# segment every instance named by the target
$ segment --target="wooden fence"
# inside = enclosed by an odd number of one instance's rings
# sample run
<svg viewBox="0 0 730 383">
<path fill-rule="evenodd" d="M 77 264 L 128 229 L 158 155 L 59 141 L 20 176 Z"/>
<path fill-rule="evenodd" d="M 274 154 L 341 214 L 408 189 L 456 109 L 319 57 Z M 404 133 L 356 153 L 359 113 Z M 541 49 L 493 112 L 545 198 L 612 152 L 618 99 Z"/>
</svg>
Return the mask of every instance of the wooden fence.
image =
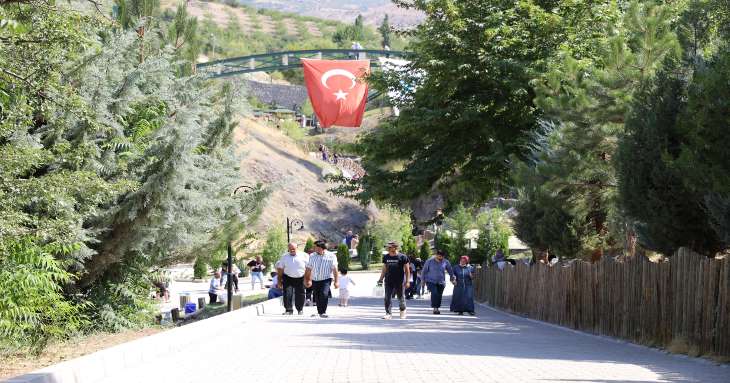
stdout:
<svg viewBox="0 0 730 383">
<path fill-rule="evenodd" d="M 654 263 L 643 257 L 634 257 L 619 261 L 608 258 L 594 264 L 580 261 L 551 267 L 541 264 L 530 266 L 523 264 L 501 270 L 493 267 L 478 269 L 474 294 L 478 300 L 495 307 L 532 318 L 592 333 L 622 338 L 651 346 L 668 347 L 671 343 L 685 345 L 686 351 L 693 355 L 710 355 L 727 360 L 730 356 L 730 259 L 713 260 L 682 250 L 666 262 Z"/>
</svg>

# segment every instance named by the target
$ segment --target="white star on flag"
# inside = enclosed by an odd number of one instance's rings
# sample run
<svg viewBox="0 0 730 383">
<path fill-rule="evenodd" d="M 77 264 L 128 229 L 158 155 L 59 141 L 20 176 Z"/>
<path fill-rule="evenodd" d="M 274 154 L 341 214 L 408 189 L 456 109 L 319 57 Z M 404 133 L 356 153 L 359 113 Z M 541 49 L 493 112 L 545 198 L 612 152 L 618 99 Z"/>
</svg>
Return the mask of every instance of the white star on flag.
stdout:
<svg viewBox="0 0 730 383">
<path fill-rule="evenodd" d="M 333 93 L 336 97 L 336 101 L 339 100 L 346 100 L 348 93 L 344 92 L 341 89 L 337 91 L 339 92 Z"/>
</svg>

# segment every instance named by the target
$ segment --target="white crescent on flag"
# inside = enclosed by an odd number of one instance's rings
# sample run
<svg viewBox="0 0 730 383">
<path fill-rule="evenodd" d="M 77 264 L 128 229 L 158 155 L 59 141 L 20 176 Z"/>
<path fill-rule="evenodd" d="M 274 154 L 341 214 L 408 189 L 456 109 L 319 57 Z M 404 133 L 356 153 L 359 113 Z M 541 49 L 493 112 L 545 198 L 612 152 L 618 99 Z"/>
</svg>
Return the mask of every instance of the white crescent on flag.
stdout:
<svg viewBox="0 0 730 383">
<path fill-rule="evenodd" d="M 346 77 L 352 81 L 352 83 L 349 89 L 353 89 L 356 85 L 356 76 L 350 72 L 346 70 L 342 69 L 333 69 L 324 73 L 321 78 L 321 81 L 325 88 L 329 89 L 327 82 L 331 77 L 338 76 L 342 76 Z"/>
</svg>

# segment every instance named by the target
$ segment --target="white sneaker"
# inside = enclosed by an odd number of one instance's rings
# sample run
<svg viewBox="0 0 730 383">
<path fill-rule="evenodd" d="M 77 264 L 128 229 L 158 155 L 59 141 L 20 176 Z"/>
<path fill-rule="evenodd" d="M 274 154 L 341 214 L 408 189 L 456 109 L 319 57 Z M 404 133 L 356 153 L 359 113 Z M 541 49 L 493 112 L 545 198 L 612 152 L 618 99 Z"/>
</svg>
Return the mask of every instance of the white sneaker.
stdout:
<svg viewBox="0 0 730 383">
<path fill-rule="evenodd" d="M 382 319 L 386 320 L 390 320 L 392 317 L 392 315 L 391 314 L 387 314 L 383 316 Z"/>
<path fill-rule="evenodd" d="M 400 319 L 405 319 L 407 318 L 406 311 L 407 310 L 402 310 L 404 311 L 400 311 Z"/>
</svg>

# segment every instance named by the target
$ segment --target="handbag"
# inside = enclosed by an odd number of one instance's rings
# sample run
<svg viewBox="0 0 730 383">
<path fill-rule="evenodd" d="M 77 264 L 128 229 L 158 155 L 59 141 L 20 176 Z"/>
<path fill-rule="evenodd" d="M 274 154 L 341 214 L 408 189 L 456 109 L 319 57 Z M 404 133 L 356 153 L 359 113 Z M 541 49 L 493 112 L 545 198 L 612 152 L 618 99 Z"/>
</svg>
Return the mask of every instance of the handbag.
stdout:
<svg viewBox="0 0 730 383">
<path fill-rule="evenodd" d="M 384 287 L 382 284 L 377 284 L 373 289 L 373 293 L 372 293 L 374 297 L 384 297 L 385 294 Z"/>
</svg>

